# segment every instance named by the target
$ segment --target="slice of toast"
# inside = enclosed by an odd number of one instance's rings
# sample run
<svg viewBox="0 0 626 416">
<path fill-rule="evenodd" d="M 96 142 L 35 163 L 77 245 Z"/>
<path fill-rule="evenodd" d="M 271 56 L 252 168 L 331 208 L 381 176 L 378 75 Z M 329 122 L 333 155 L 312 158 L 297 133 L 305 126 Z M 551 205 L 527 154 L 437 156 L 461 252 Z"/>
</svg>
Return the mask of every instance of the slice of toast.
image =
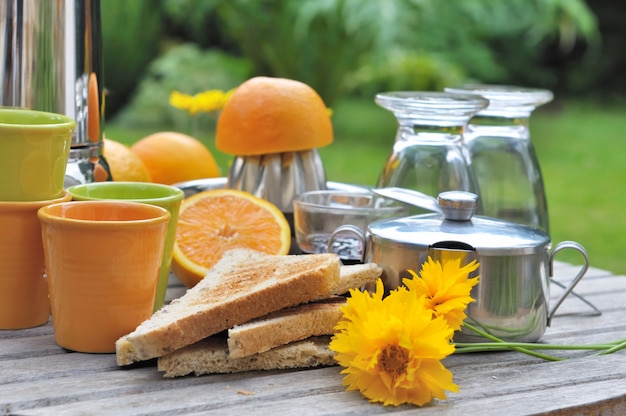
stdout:
<svg viewBox="0 0 626 416">
<path fill-rule="evenodd" d="M 193 374 L 197 376 L 208 374 L 244 372 L 244 371 L 304 368 L 336 365 L 333 352 L 328 348 L 330 337 L 315 337 L 281 346 L 262 353 L 242 358 L 230 358 L 225 340 L 217 335 L 158 358 L 157 367 L 158 371 L 164 372 L 164 378 L 171 378 Z"/>
<path fill-rule="evenodd" d="M 332 335 L 336 324 L 342 317 L 341 308 L 346 302 L 345 297 L 337 296 L 331 298 L 280 310 L 258 319 L 253 320 L 242 325 L 238 325 L 228 331 L 228 337 L 227 341 L 229 354 L 229 358 L 240 358 L 264 352 L 276 347 L 313 336 Z"/>
<path fill-rule="evenodd" d="M 331 288 L 338 284 L 340 272 L 340 259 L 333 254 L 293 255 L 270 255 L 247 249 L 236 249 L 225 253 L 218 263 L 210 269 L 206 277 L 182 296 L 159 310 L 150 318 L 138 326 L 135 331 L 120 338 L 116 343 L 117 364 L 121 366 L 161 356 L 242 323 L 280 309 L 296 305 L 331 292 Z"/>
<path fill-rule="evenodd" d="M 374 284 L 377 278 L 381 276 L 382 272 L 382 268 L 375 263 L 364 263 L 366 264 L 341 265 L 340 270 L 340 276 L 337 282 L 331 288 L 330 295 L 341 295 L 347 293 L 351 289 L 356 289 L 361 288 L 369 284 Z M 316 300 L 323 299 L 328 296 L 323 295 L 311 300 Z"/>
<path fill-rule="evenodd" d="M 263 317 L 235 326 L 228 331 L 228 344 L 230 358 L 239 358 L 266 351 L 278 346 L 314 336 L 325 335 L 332 335 L 336 324 L 342 317 L 341 308 L 345 303 L 345 298 L 339 295 L 324 299 L 273 312 Z M 345 266 L 341 266 L 339 283 L 332 289 L 332 293 L 336 295 L 343 294 L 354 288 L 359 288 L 372 283 L 382 274 L 382 270 L 377 264 L 369 263 Z"/>
</svg>

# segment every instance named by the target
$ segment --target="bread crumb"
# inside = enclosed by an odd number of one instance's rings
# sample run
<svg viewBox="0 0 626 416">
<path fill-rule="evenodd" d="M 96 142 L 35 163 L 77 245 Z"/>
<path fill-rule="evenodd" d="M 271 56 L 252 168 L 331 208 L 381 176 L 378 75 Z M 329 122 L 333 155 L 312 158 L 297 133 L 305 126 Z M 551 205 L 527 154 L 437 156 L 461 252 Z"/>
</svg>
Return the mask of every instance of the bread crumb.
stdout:
<svg viewBox="0 0 626 416">
<path fill-rule="evenodd" d="M 249 396 L 251 396 L 255 395 L 255 393 L 250 391 L 242 390 L 237 390 L 237 394 Z"/>
</svg>

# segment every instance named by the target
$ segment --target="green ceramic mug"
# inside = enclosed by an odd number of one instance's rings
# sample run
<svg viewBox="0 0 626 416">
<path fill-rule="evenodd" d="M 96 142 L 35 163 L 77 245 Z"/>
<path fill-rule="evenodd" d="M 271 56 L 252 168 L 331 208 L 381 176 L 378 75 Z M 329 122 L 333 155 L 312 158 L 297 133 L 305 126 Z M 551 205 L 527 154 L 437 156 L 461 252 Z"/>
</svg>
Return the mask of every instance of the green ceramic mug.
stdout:
<svg viewBox="0 0 626 416">
<path fill-rule="evenodd" d="M 169 211 L 171 216 L 168 226 L 162 262 L 159 275 L 154 307 L 155 311 L 161 308 L 164 303 L 169 278 L 180 205 L 184 197 L 184 192 L 178 188 L 172 186 L 154 183 L 113 181 L 114 182 L 98 182 L 76 185 L 68 188 L 67 192 L 71 195 L 73 200 L 121 200 L 144 203 L 159 206 Z"/>
<path fill-rule="evenodd" d="M 54 199 L 62 196 L 66 169 L 71 145 L 73 131 L 76 124 L 74 120 L 66 116 L 58 114 L 31 110 L 23 108 L 0 107 L 0 201 L 41 201 Z"/>
</svg>

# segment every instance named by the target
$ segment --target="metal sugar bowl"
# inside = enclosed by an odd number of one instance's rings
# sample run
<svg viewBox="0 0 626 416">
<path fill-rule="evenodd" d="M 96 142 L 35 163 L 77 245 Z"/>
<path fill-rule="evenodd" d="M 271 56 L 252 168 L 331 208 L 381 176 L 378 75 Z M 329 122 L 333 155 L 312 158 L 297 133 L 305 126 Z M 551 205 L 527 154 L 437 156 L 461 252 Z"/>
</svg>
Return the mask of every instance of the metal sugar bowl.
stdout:
<svg viewBox="0 0 626 416">
<path fill-rule="evenodd" d="M 473 288 L 472 296 L 475 300 L 467 309 L 468 321 L 491 334 L 508 341 L 535 342 L 541 338 L 559 306 L 582 278 L 588 267 L 588 258 L 585 250 L 580 244 L 569 241 L 560 242 L 552 250 L 550 237 L 542 230 L 494 218 L 473 215 L 477 200 L 476 194 L 460 191 L 442 192 L 438 198 L 439 212 L 378 221 L 370 224 L 364 236 L 365 244 L 364 261 L 378 263 L 383 269 L 383 280 L 386 289 L 393 289 L 399 286 L 404 278 L 412 278 L 408 270 L 419 272 L 423 263 L 430 257 L 434 260 L 439 260 L 460 257 L 462 266 L 475 259 L 480 265 L 475 273 L 480 276 L 479 284 Z M 550 309 L 549 295 L 554 256 L 560 251 L 567 248 L 579 251 L 584 259 L 584 264 Z M 473 342 L 485 340 L 466 329 L 455 335 L 457 341 Z"/>
</svg>

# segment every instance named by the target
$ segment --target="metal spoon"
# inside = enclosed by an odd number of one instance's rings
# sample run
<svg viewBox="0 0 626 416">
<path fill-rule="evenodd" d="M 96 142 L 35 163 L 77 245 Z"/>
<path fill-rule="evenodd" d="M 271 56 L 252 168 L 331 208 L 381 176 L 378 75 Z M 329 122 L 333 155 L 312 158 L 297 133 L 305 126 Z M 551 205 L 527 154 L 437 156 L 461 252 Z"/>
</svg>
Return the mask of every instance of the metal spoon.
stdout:
<svg viewBox="0 0 626 416">
<path fill-rule="evenodd" d="M 400 202 L 434 212 L 441 213 L 442 211 L 436 198 L 415 190 L 397 187 L 386 187 L 384 188 L 372 188 L 371 190 L 373 193 L 383 197 L 389 198 Z"/>
</svg>

